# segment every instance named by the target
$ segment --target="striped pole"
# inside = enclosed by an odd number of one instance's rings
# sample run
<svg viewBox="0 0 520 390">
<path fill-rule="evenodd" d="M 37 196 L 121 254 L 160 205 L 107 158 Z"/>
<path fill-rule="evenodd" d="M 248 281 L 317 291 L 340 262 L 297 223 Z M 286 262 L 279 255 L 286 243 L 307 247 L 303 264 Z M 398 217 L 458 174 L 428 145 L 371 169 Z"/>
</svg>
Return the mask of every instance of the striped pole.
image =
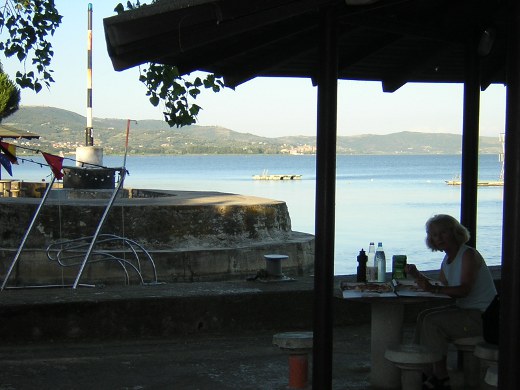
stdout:
<svg viewBox="0 0 520 390">
<path fill-rule="evenodd" d="M 85 133 L 86 139 L 86 146 L 93 146 L 93 137 L 92 114 L 92 3 L 88 3 L 88 22 L 87 45 L 87 124 Z"/>
</svg>

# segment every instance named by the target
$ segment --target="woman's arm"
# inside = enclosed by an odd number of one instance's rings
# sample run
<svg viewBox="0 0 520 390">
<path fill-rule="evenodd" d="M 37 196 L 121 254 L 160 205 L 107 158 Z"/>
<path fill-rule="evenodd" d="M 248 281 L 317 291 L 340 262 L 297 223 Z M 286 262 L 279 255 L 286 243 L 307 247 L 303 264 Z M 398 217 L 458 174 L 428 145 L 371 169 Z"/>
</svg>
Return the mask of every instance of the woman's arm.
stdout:
<svg viewBox="0 0 520 390">
<path fill-rule="evenodd" d="M 419 285 L 419 283 L 428 283 L 431 279 L 426 276 L 420 272 L 417 268 L 415 264 L 407 264 L 405 268 L 406 273 L 413 277 Z"/>
<path fill-rule="evenodd" d="M 482 259 L 479 253 L 474 248 L 469 248 L 464 253 L 462 259 L 461 279 L 459 285 L 453 286 L 449 286 L 443 272 L 441 270 L 440 280 L 443 285 L 439 286 L 432 285 L 428 283 L 421 287 L 426 291 L 445 294 L 455 298 L 461 298 L 467 296 L 474 286 L 478 272 L 482 263 Z"/>
</svg>

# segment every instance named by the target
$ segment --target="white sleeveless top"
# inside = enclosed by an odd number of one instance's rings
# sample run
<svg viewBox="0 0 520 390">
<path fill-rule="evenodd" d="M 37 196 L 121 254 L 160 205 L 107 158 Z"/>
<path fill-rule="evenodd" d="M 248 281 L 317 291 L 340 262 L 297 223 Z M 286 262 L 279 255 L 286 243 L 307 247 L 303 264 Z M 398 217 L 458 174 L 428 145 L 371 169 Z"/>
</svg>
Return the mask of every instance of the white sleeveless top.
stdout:
<svg viewBox="0 0 520 390">
<path fill-rule="evenodd" d="M 473 288 L 466 297 L 456 299 L 456 305 L 461 308 L 470 309 L 478 309 L 484 312 L 497 293 L 492 276 L 482 256 L 477 251 L 477 255 L 481 260 L 481 266 L 478 272 Z M 461 284 L 461 279 L 462 261 L 463 253 L 470 247 L 464 244 L 460 248 L 454 260 L 449 265 L 447 262 L 447 254 L 443 260 L 441 267 L 449 286 L 457 286 Z"/>
</svg>

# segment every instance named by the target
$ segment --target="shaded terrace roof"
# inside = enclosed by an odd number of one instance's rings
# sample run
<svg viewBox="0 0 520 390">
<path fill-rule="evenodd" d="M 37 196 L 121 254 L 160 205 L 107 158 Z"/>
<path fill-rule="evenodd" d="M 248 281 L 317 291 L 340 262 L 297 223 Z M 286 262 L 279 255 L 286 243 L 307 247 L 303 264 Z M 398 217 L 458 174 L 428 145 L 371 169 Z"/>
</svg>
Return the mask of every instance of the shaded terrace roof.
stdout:
<svg viewBox="0 0 520 390">
<path fill-rule="evenodd" d="M 345 1 L 329 0 L 192 0 L 163 0 L 158 3 L 127 12 L 104 20 L 108 51 L 116 70 L 121 70 L 148 62 L 155 62 L 176 65 L 182 74 L 202 70 L 223 75 L 227 85 L 233 87 L 257 76 L 315 77 L 318 45 L 318 28 L 320 7 L 331 4 L 336 6 L 339 24 L 339 79 L 382 81 L 383 90 L 392 93 L 407 82 L 462 82 L 464 78 L 464 64 L 465 46 L 470 38 L 476 49 L 485 29 L 495 38 L 491 51 L 481 58 L 481 85 L 484 90 L 490 83 L 505 83 L 505 2 L 497 0 L 466 1 L 458 0 L 382 0 L 361 6 L 348 6 Z"/>
<path fill-rule="evenodd" d="M 3 138 L 12 138 L 35 139 L 40 138 L 40 136 L 34 133 L 14 128 L 9 126 L 1 125 L 0 126 L 0 139 Z"/>
<path fill-rule="evenodd" d="M 515 0 L 208 0 L 163 0 L 157 3 L 104 20 L 108 52 L 117 71 L 149 62 L 176 65 L 181 74 L 204 70 L 224 76 L 226 85 L 233 87 L 256 77 L 308 77 L 318 84 L 316 222 L 315 285 L 313 359 L 313 386 L 325 389 L 330 387 L 332 355 L 332 282 L 334 255 L 335 159 L 335 139 L 337 104 L 336 61 L 339 79 L 382 81 L 383 91 L 392 92 L 409 82 L 464 83 L 461 207 L 461 220 L 471 231 L 476 232 L 477 196 L 479 91 L 494 83 L 505 83 L 507 71 L 506 136 L 504 203 L 503 258 L 502 265 L 501 339 L 509 342 L 500 344 L 499 382 L 503 388 L 516 388 L 517 380 L 514 370 L 518 365 L 520 342 L 518 337 L 520 282 L 518 231 L 520 220 L 518 207 L 520 154 L 520 120 L 517 108 L 520 104 L 520 2 Z M 510 34 L 508 52 L 506 57 L 506 31 Z"/>
</svg>

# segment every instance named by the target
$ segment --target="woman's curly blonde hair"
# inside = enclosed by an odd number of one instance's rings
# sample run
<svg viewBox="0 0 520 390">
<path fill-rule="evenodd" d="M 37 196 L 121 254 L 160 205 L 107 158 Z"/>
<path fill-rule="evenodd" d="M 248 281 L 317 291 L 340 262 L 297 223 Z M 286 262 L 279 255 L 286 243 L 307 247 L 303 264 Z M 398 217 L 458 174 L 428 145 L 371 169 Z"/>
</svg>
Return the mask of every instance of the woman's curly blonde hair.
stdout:
<svg viewBox="0 0 520 390">
<path fill-rule="evenodd" d="M 425 225 L 427 234 L 426 239 L 426 243 L 427 247 L 434 251 L 442 251 L 433 242 L 430 233 L 430 229 L 433 224 L 447 230 L 452 234 L 458 245 L 462 245 L 469 241 L 470 237 L 470 234 L 467 228 L 462 225 L 458 220 L 453 217 L 449 215 L 443 214 L 435 215 L 428 220 Z"/>
</svg>

